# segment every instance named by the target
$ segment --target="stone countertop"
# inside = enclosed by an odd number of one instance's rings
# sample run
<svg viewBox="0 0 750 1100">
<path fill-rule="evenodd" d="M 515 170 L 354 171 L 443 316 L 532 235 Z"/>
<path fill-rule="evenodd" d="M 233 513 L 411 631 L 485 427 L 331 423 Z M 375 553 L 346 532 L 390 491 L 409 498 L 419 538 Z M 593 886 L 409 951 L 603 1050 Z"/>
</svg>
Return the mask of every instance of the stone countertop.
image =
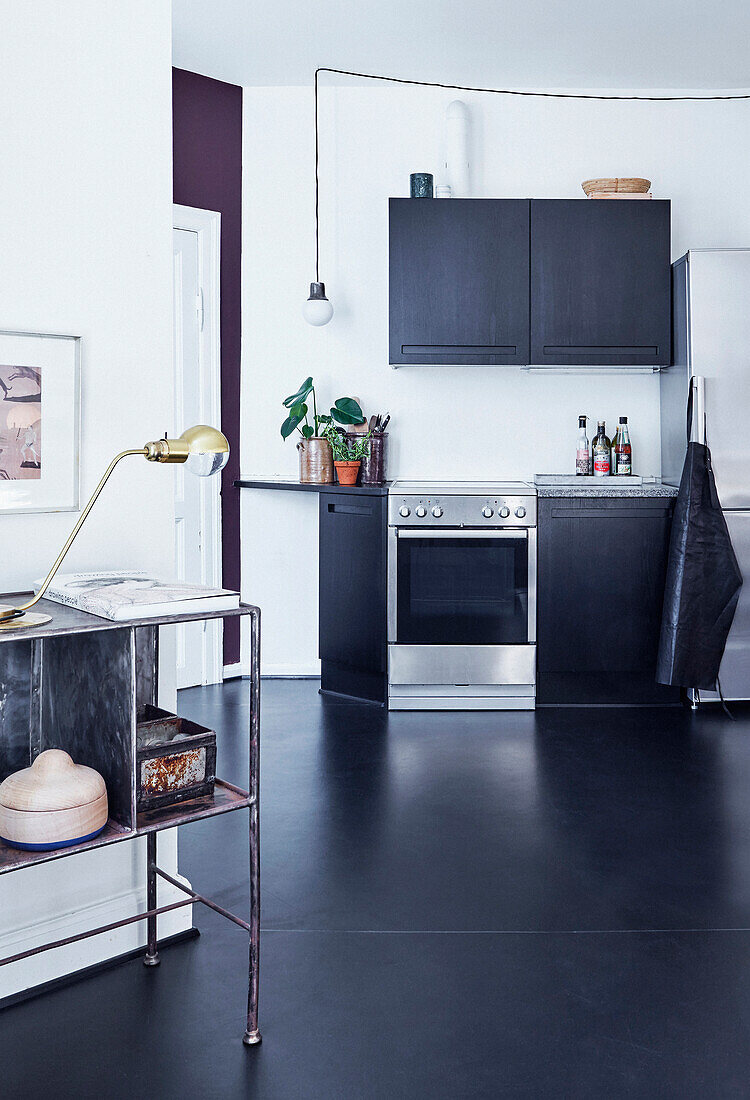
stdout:
<svg viewBox="0 0 750 1100">
<path fill-rule="evenodd" d="M 616 498 L 620 497 L 631 498 L 657 498 L 661 497 L 674 498 L 678 493 L 678 487 L 656 482 L 649 482 L 633 485 L 624 485 L 619 481 L 615 484 L 611 484 L 615 479 L 601 478 L 601 485 L 547 484 L 536 486 L 538 498 L 588 497 L 593 498 L 603 497 Z"/>
</svg>

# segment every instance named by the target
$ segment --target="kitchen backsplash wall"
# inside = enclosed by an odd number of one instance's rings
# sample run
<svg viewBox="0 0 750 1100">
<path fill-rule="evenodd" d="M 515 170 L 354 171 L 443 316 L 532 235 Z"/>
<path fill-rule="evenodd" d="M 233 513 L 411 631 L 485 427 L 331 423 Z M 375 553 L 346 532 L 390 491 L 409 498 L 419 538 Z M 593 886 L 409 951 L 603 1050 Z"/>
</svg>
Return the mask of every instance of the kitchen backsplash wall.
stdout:
<svg viewBox="0 0 750 1100">
<path fill-rule="evenodd" d="M 242 435 L 243 474 L 295 474 L 297 466 L 294 444 L 280 439 L 281 399 L 312 373 L 323 401 L 346 393 L 359 397 L 367 411 L 391 411 L 389 476 L 503 478 L 573 470 L 578 414 L 605 418 L 610 429 L 621 414 L 630 418 L 636 473 L 659 473 L 659 389 L 657 376 L 613 374 L 584 376 L 526 373 L 512 367 L 389 368 L 387 349 L 388 196 L 408 194 L 410 171 L 431 171 L 440 183 L 445 107 L 456 95 L 428 88 L 320 87 L 321 274 L 335 308 L 334 320 L 325 329 L 310 328 L 300 311 L 314 275 L 314 221 L 312 91 L 308 88 L 246 88 L 245 95 Z M 634 174 L 651 178 L 654 196 L 673 199 L 673 257 L 692 247 L 748 245 L 750 221 L 742 185 L 750 127 L 743 103 L 667 104 L 516 99 L 466 94 L 471 120 L 473 194 L 478 197 L 582 197 L 581 180 L 594 176 Z M 316 617 L 295 618 L 284 592 L 290 573 L 309 584 L 309 605 L 316 601 L 316 513 L 308 497 L 243 491 L 243 590 L 264 608 L 264 665 L 268 672 L 316 671 Z"/>
</svg>

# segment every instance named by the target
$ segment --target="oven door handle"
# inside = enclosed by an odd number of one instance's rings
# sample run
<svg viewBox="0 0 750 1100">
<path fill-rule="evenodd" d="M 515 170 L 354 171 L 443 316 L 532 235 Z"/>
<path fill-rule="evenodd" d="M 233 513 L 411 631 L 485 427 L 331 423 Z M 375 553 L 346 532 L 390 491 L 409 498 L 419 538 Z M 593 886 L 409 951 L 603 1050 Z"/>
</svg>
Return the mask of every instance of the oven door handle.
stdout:
<svg viewBox="0 0 750 1100">
<path fill-rule="evenodd" d="M 475 539 L 479 538 L 498 539 L 528 539 L 529 528 L 513 529 L 436 529 L 394 528 L 394 535 L 400 539 L 416 538 L 427 539 Z"/>
</svg>

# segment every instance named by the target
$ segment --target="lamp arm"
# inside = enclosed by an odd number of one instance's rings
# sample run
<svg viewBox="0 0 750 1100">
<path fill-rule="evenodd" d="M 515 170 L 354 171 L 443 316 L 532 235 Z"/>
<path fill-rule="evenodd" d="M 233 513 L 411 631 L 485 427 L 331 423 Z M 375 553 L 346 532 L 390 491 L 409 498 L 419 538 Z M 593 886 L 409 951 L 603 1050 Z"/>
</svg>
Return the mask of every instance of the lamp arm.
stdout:
<svg viewBox="0 0 750 1100">
<path fill-rule="evenodd" d="M 131 455 L 147 456 L 147 448 L 121 451 L 111 462 L 81 514 L 39 590 L 31 600 L 17 608 L 18 611 L 26 611 L 35 605 L 42 597 L 60 566 L 78 533 L 99 496 L 115 467 L 124 457 Z"/>
</svg>

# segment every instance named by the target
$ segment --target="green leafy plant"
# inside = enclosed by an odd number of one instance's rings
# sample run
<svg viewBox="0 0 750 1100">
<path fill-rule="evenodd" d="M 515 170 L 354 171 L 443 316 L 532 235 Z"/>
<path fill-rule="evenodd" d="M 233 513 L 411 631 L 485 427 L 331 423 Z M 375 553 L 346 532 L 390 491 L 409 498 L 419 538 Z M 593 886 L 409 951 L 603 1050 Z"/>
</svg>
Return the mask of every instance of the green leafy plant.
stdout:
<svg viewBox="0 0 750 1100">
<path fill-rule="evenodd" d="M 282 438 L 287 439 L 296 429 L 306 440 L 323 434 L 323 427 L 331 425 L 335 422 L 344 425 L 355 425 L 363 423 L 365 418 L 359 405 L 353 398 L 345 397 L 337 399 L 328 414 L 318 414 L 315 390 L 311 375 L 302 384 L 296 393 L 286 398 L 282 403 L 289 412 L 280 429 Z M 312 424 L 308 420 L 309 411 L 308 400 L 312 397 Z"/>
<path fill-rule="evenodd" d="M 361 461 L 369 452 L 370 446 L 370 431 L 365 435 L 359 435 L 354 438 L 346 436 L 343 430 L 328 422 L 322 429 L 322 435 L 331 445 L 334 461 L 343 462 Z"/>
</svg>

